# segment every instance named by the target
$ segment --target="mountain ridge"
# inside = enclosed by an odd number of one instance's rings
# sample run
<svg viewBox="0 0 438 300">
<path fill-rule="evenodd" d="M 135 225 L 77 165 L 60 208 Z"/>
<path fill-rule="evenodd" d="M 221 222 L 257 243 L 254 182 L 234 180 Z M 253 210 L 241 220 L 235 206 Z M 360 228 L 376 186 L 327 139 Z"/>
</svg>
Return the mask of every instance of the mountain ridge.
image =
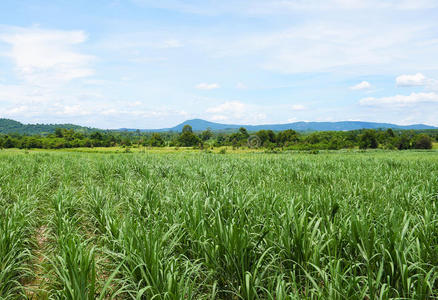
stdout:
<svg viewBox="0 0 438 300">
<path fill-rule="evenodd" d="M 24 134 L 38 134 L 53 133 L 56 128 L 72 129 L 76 131 L 87 132 L 91 132 L 100 130 L 100 129 L 71 124 L 24 124 L 18 121 L 4 118 L 0 118 L 0 133 L 5 134 L 15 133 Z"/>
<path fill-rule="evenodd" d="M 280 124 L 245 125 L 231 124 L 225 124 L 207 121 L 202 119 L 190 119 L 192 120 L 187 120 L 173 127 L 160 129 L 144 129 L 140 131 L 158 132 L 175 131 L 180 132 L 185 125 L 189 125 L 192 126 L 193 131 L 201 131 L 209 128 L 213 131 L 217 131 L 236 130 L 241 127 L 245 127 L 249 131 L 267 130 L 280 131 L 290 129 L 298 131 L 343 131 L 365 129 L 386 129 L 388 128 L 404 130 L 414 129 L 415 130 L 434 129 L 438 129 L 438 127 L 422 124 L 400 125 L 389 123 L 368 122 L 360 121 L 319 122 L 305 122 L 303 121 L 290 123 Z"/>
<path fill-rule="evenodd" d="M 403 130 L 415 129 L 413 130 L 438 129 L 438 127 L 422 124 L 400 125 L 389 123 L 366 122 L 360 121 L 319 122 L 297 122 L 281 124 L 246 125 L 234 124 L 225 124 L 213 122 L 201 119 L 193 119 L 187 120 L 173 127 L 157 129 L 133 129 L 129 128 L 109 129 L 100 129 L 71 124 L 24 124 L 15 120 L 0 118 L 0 133 L 6 134 L 10 133 L 33 134 L 53 133 L 56 128 L 72 129 L 83 132 L 102 131 L 135 131 L 139 130 L 142 132 L 181 132 L 184 126 L 188 125 L 192 126 L 193 131 L 202 131 L 209 128 L 213 131 L 237 131 L 240 127 L 244 127 L 249 131 L 267 130 L 280 131 L 290 129 L 298 131 L 343 131 L 365 129 L 385 129 L 389 128 Z"/>
</svg>

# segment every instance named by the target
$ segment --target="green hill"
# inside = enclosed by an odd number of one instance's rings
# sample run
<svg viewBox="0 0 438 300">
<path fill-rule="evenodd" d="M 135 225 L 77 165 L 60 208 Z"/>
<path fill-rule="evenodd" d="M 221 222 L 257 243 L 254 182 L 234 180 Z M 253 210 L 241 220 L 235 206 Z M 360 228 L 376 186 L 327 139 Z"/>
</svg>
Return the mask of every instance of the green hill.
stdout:
<svg viewBox="0 0 438 300">
<path fill-rule="evenodd" d="M 298 122 L 286 124 L 247 125 L 225 124 L 211 122 L 200 119 L 188 120 L 172 128 L 152 129 L 140 129 L 140 131 L 147 132 L 166 132 L 170 131 L 177 132 L 181 132 L 184 125 L 191 125 L 194 131 L 201 131 L 209 128 L 213 131 L 233 132 L 238 130 L 238 128 L 243 127 L 250 131 L 267 130 L 280 131 L 290 129 L 298 131 L 346 131 L 364 129 L 382 129 L 389 128 L 401 130 L 420 130 L 437 129 L 437 127 L 422 124 L 404 125 L 406 126 L 387 123 L 364 122 L 354 121 L 332 122 Z M 56 128 L 73 129 L 77 131 L 85 133 L 105 130 L 92 128 L 71 124 L 24 124 L 14 120 L 0 118 L 0 134 L 18 133 L 31 135 L 36 134 L 40 134 L 53 133 Z M 139 129 L 123 128 L 110 130 L 109 131 L 125 131 L 129 132 L 136 131 Z"/>
<path fill-rule="evenodd" d="M 53 133 L 56 128 L 73 129 L 76 131 L 84 132 L 89 132 L 99 130 L 99 129 L 92 128 L 71 124 L 24 124 L 20 122 L 14 120 L 8 119 L 0 119 L 0 133 L 7 134 L 12 133 L 27 134 L 31 135 L 38 134 Z"/>
<path fill-rule="evenodd" d="M 345 131 L 365 129 L 384 129 L 389 128 L 401 130 L 417 130 L 438 129 L 437 127 L 422 124 L 402 125 L 387 123 L 366 122 L 358 121 L 323 122 L 298 122 L 283 124 L 248 125 L 226 124 L 217 123 L 199 119 L 191 119 L 193 120 L 188 120 L 171 128 L 157 129 L 146 129 L 142 131 L 168 131 L 181 132 L 183 127 L 186 125 L 190 125 L 194 131 L 201 131 L 209 128 L 213 131 L 237 131 L 240 127 L 244 127 L 249 131 L 269 130 L 280 131 L 291 129 L 298 131 Z M 125 130 L 132 131 L 136 129 L 122 129 Z"/>
</svg>

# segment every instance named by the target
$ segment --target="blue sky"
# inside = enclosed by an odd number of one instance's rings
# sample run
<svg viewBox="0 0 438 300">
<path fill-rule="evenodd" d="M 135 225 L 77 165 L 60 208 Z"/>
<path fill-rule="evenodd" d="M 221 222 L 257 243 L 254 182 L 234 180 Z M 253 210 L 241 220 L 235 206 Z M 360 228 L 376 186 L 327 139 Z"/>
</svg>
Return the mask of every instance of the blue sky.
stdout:
<svg viewBox="0 0 438 300">
<path fill-rule="evenodd" d="M 103 128 L 154 128 L 169 127 L 191 118 L 200 118 L 223 123 L 252 124 L 281 123 L 300 121 L 325 121 L 358 120 L 405 124 L 422 123 L 438 125 L 438 0 L 324 0 L 236 0 L 232 1 L 192 0 L 187 1 L 165 0 L 61 1 L 1 0 L 0 5 L 0 117 L 12 118 L 27 123 L 72 123 Z"/>
</svg>

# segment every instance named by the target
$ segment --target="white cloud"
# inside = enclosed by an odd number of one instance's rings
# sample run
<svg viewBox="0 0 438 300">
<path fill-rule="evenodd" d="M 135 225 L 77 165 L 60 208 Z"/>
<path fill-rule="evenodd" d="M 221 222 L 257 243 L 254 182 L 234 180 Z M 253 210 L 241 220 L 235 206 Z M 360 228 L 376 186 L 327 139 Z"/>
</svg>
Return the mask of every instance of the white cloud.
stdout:
<svg viewBox="0 0 438 300">
<path fill-rule="evenodd" d="M 99 79 L 87 79 L 89 80 L 85 80 L 84 83 L 89 85 L 100 86 L 110 83 L 108 81 Z"/>
<path fill-rule="evenodd" d="M 246 104 L 239 101 L 227 101 L 219 105 L 208 108 L 206 110 L 207 113 L 210 114 L 209 119 L 216 121 L 225 121 L 229 122 L 245 124 L 252 123 L 258 123 L 266 119 L 266 116 L 264 107 Z"/>
<path fill-rule="evenodd" d="M 409 87 L 410 86 L 419 86 L 426 85 L 428 81 L 426 77 L 422 74 L 420 73 L 416 73 L 418 74 L 410 75 L 401 75 L 396 78 L 396 82 L 397 86 Z"/>
<path fill-rule="evenodd" d="M 438 48 L 436 29 L 437 21 L 432 11 L 411 13 L 394 11 L 398 9 L 419 9 L 437 6 L 437 0 L 326 0 L 238 0 L 234 1 L 162 0 L 149 3 L 168 9 L 180 9 L 185 12 L 206 11 L 219 16 L 206 26 L 182 25 L 178 20 L 159 24 L 149 21 L 137 28 L 125 20 L 116 20 L 121 25 L 118 31 L 101 31 L 89 44 L 86 32 L 79 30 L 49 30 L 36 27 L 22 28 L 0 26 L 0 55 L 7 54 L 15 68 L 7 68 L 9 64 L 1 56 L 0 76 L 7 79 L 0 86 L 0 109 L 21 118 L 27 113 L 38 114 L 43 122 L 52 122 L 70 114 L 74 124 L 90 119 L 97 125 L 122 126 L 128 124 L 159 124 L 165 127 L 174 120 L 180 120 L 179 113 L 156 109 L 154 104 L 162 102 L 175 105 L 174 110 L 183 107 L 195 115 L 225 121 L 256 122 L 268 114 L 270 122 L 277 123 L 292 116 L 311 119 L 330 114 L 327 109 L 340 110 L 334 118 L 356 117 L 355 107 L 339 107 L 346 102 L 326 101 L 336 92 L 330 87 L 351 77 L 367 79 L 372 75 L 405 74 L 410 70 L 432 76 L 438 68 L 438 62 L 435 58 Z M 252 105 L 247 102 L 233 106 L 223 100 L 215 99 L 190 105 L 185 104 L 194 98 L 191 92 L 184 89 L 205 80 L 198 88 L 207 90 L 217 88 L 226 80 L 231 81 L 234 88 L 245 88 L 237 81 L 259 78 L 260 83 L 253 85 L 261 92 L 252 96 L 254 102 L 264 105 Z M 274 90 L 277 100 L 266 100 L 270 87 L 284 85 L 288 78 L 265 70 L 281 73 L 303 74 L 292 84 L 297 96 L 312 99 L 321 98 L 321 105 L 312 105 L 312 109 L 302 112 L 302 107 L 283 104 L 291 89 Z M 375 105 L 380 101 L 407 105 L 421 98 L 429 104 L 420 105 L 426 114 L 434 118 L 431 101 L 422 96 L 398 96 L 362 99 L 363 105 Z M 268 24 L 262 28 L 255 26 L 237 27 L 233 16 L 257 14 L 255 21 Z M 89 77 L 93 72 L 94 59 L 86 48 L 99 55 L 102 78 Z M 374 118 L 374 107 L 364 107 L 360 108 L 360 119 Z M 84 89 L 100 91 L 104 98 L 81 97 Z M 409 106 L 403 115 L 393 115 L 394 120 L 406 118 L 415 107 Z M 126 84 L 119 80 L 123 74 L 129 81 L 130 89 L 126 92 Z M 426 93 L 437 90 L 432 90 L 430 81 L 424 85 Z M 22 82 L 15 83 L 14 70 Z M 231 97 L 228 90 L 224 90 L 223 97 Z M 290 16 L 301 15 L 291 23 Z M 82 120 L 80 114 L 92 113 Z M 142 100 L 143 105 L 135 105 L 137 99 Z M 138 62 L 152 64 L 139 67 Z M 146 28 L 144 32 L 135 32 L 139 28 Z M 125 101 L 115 102 L 121 96 Z M 213 79 L 207 74 L 216 74 Z M 204 95 L 214 93 L 203 91 Z M 222 22 L 224 16 L 228 22 Z"/>
<path fill-rule="evenodd" d="M 208 108 L 206 111 L 210 113 L 232 113 L 236 114 L 236 113 L 240 114 L 245 112 L 247 106 L 244 103 L 236 101 L 230 101 L 224 103 L 217 106 Z"/>
<path fill-rule="evenodd" d="M 284 14 L 289 13 L 294 13 L 297 11 L 314 11 L 342 9 L 345 10 L 382 9 L 413 10 L 427 9 L 437 7 L 437 2 L 433 0 L 387 0 L 383 1 L 379 0 L 272 0 L 268 1 L 264 0 L 234 0 L 231 6 L 228 1 L 212 1 L 198 0 L 186 1 L 164 0 L 159 1 L 147 0 L 131 0 L 135 3 L 142 6 L 147 6 L 156 7 L 188 13 L 206 15 L 217 15 L 229 13 L 244 15 L 262 14 L 262 15 L 278 13 Z"/>
<path fill-rule="evenodd" d="M 433 40 L 435 24 L 429 21 L 400 23 L 393 19 L 382 18 L 378 17 L 371 23 L 363 21 L 363 16 L 358 13 L 356 22 L 342 18 L 332 18 L 321 16 L 307 16 L 306 22 L 299 22 L 291 26 L 286 26 L 270 31 L 269 29 L 262 32 L 250 32 L 243 35 L 233 34 L 212 38 L 206 36 L 196 45 L 211 57 L 219 59 L 234 57 L 241 57 L 252 62 L 254 66 L 271 71 L 289 74 L 316 72 L 351 72 L 354 67 L 355 74 L 388 74 L 398 70 L 414 68 L 421 69 L 436 69 L 438 65 L 434 59 L 438 50 L 438 42 Z"/>
<path fill-rule="evenodd" d="M 294 111 L 300 111 L 308 109 L 306 107 L 306 106 L 299 104 L 294 104 L 296 105 L 292 105 L 291 108 Z"/>
<path fill-rule="evenodd" d="M 70 81 L 77 78 L 87 77 L 93 75 L 94 71 L 89 65 L 94 58 L 92 56 L 83 54 L 76 50 L 74 47 L 85 42 L 87 38 L 86 34 L 82 31 L 68 31 L 41 29 L 37 27 L 26 28 L 16 27 L 7 27 L 0 30 L 0 41 L 9 44 L 11 47 L 6 55 L 14 61 L 17 73 L 20 78 L 31 84 L 41 86 L 52 86 Z"/>
<path fill-rule="evenodd" d="M 92 112 L 84 107 L 80 105 L 67 105 L 59 104 L 53 106 L 57 108 L 55 112 L 55 114 L 63 116 L 74 116 L 72 117 L 90 115 Z"/>
<path fill-rule="evenodd" d="M 409 95 L 398 95 L 378 98 L 370 97 L 359 100 L 361 105 L 374 106 L 398 106 L 396 107 L 405 106 L 410 106 L 422 103 L 438 103 L 438 94 L 433 92 L 427 93 L 412 93 Z"/>
<path fill-rule="evenodd" d="M 369 89 L 371 88 L 371 84 L 370 83 L 366 81 L 363 81 L 358 84 L 351 87 L 350 88 L 350 89 L 355 90 L 362 90 Z"/>
<path fill-rule="evenodd" d="M 169 39 L 171 40 L 167 40 L 163 42 L 163 48 L 178 48 L 183 47 L 183 45 L 179 40 L 173 39 Z"/>
<path fill-rule="evenodd" d="M 255 1 L 255 5 L 251 8 L 253 12 L 264 13 L 269 12 L 282 13 L 291 12 L 299 10 L 336 10 L 334 9 L 351 10 L 378 9 L 418 10 L 423 9 L 433 8 L 438 6 L 437 2 L 433 0 L 418 0 L 414 1 L 410 0 L 388 0 L 384 1 L 376 0 L 308 0 L 304 1 L 290 0 L 275 0 L 273 1 Z"/>
<path fill-rule="evenodd" d="M 213 121 L 224 121 L 228 120 L 228 117 L 224 115 L 213 115 L 210 119 Z"/>
<path fill-rule="evenodd" d="M 196 87 L 197 89 L 206 90 L 211 90 L 220 88 L 220 85 L 216 83 L 199 83 Z"/>
<path fill-rule="evenodd" d="M 14 68 L 10 70 L 10 80 L 14 79 L 14 71 L 18 82 L 14 84 L 0 84 L 0 100 L 2 104 L 1 114 L 15 119 L 39 120 L 43 122 L 56 121 L 78 123 L 81 117 L 99 114 L 102 108 L 102 96 L 98 91 L 88 89 L 91 86 L 104 85 L 106 81 L 93 78 L 80 81 L 83 85 L 75 89 L 71 89 L 69 83 L 77 79 L 85 78 L 94 74 L 91 64 L 95 57 L 84 54 L 77 48 L 88 39 L 84 31 L 69 31 L 46 29 L 35 27 L 28 28 L 0 26 L 0 46 L 7 50 L 2 54 L 13 62 Z"/>
<path fill-rule="evenodd" d="M 240 82 L 239 81 L 236 85 L 236 88 L 239 89 L 247 89 L 247 87 L 244 83 Z"/>
</svg>

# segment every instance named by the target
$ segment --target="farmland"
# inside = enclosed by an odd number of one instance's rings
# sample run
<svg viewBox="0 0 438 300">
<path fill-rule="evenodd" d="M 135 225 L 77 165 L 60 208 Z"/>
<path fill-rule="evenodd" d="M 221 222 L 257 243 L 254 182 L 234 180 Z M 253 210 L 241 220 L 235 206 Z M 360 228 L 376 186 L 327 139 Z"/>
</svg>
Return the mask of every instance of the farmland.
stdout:
<svg viewBox="0 0 438 300">
<path fill-rule="evenodd" d="M 84 153 L 78 152 L 1 150 L 0 155 L 0 299 L 111 299 L 388 299 L 392 298 L 429 299 L 438 297 L 438 151 L 342 151 L 311 153 L 220 153 L 169 151 L 150 151 L 131 153 Z"/>
</svg>

